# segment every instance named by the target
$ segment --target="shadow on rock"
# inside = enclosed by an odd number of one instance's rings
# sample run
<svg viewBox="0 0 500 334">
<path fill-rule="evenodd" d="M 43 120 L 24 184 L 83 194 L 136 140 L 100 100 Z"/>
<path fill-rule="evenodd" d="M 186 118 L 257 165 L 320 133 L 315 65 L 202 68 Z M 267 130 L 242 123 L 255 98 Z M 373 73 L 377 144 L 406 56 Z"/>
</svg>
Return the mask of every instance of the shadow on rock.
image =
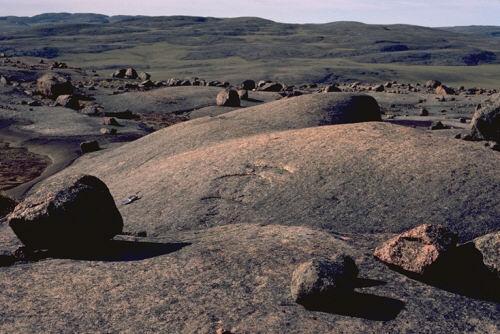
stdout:
<svg viewBox="0 0 500 334">
<path fill-rule="evenodd" d="M 164 243 L 140 242 L 117 240 L 112 240 L 104 244 L 98 245 L 90 250 L 67 250 L 51 251 L 47 253 L 47 257 L 54 258 L 59 258 L 79 260 L 116 262 L 139 261 L 175 252 L 185 247 L 190 245 L 190 243 Z"/>
<path fill-rule="evenodd" d="M 466 244 L 457 248 L 444 258 L 429 275 L 423 277 L 423 282 L 445 290 L 472 298 L 488 301 L 500 302 L 500 279 L 487 268 L 483 263 L 483 255 L 471 244 Z"/>
<path fill-rule="evenodd" d="M 387 321 L 394 320 L 405 306 L 404 302 L 396 299 L 369 294 L 353 292 L 352 294 L 328 298 L 326 297 L 303 303 L 303 305 L 307 310 L 334 314 L 360 318 L 376 321 Z"/>
<path fill-rule="evenodd" d="M 301 303 L 307 310 L 360 318 L 376 321 L 387 321 L 394 320 L 405 306 L 404 302 L 396 299 L 369 294 L 363 293 L 353 292 L 340 295 L 325 296 L 312 298 Z M 359 278 L 354 283 L 356 288 L 361 288 L 385 285 L 385 281 L 369 279 Z"/>
<path fill-rule="evenodd" d="M 500 279 L 487 268 L 483 263 L 483 258 L 481 253 L 471 244 L 465 244 L 451 251 L 444 257 L 433 265 L 431 270 L 424 275 L 420 275 L 402 270 L 400 268 L 389 265 L 390 268 L 408 277 L 447 291 L 475 299 L 487 301 L 500 302 Z"/>
</svg>

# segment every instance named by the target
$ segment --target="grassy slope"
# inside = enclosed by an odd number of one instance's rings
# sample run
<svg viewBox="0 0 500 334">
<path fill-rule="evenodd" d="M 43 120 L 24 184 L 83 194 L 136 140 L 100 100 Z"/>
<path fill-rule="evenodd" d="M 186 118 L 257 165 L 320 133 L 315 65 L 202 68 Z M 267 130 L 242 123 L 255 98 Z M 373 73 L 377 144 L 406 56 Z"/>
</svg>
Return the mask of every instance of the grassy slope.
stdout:
<svg viewBox="0 0 500 334">
<path fill-rule="evenodd" d="M 500 40 L 487 36 L 467 33 L 463 29 L 457 31 L 402 25 L 368 25 L 352 22 L 341 22 L 313 25 L 284 24 L 256 18 L 223 19 L 188 17 L 109 17 L 87 14 L 76 16 L 59 14 L 39 16 L 32 18 L 0 18 L 0 35 L 4 37 L 0 46 L 0 50 L 29 53 L 41 56 L 45 53 L 76 64 L 109 72 L 114 68 L 131 65 L 151 72 L 157 78 L 200 76 L 210 79 L 222 79 L 236 81 L 248 78 L 261 79 L 278 79 L 293 83 L 345 80 L 377 81 L 392 80 L 423 81 L 433 77 L 454 85 L 500 87 L 500 78 L 495 74 L 500 72 Z M 490 52 L 493 56 L 480 62 L 490 64 L 471 67 L 465 66 L 464 58 L 479 52 Z M 407 51 L 389 52 L 383 50 L 394 46 L 407 47 Z M 45 47 L 53 48 L 47 51 Z"/>
</svg>

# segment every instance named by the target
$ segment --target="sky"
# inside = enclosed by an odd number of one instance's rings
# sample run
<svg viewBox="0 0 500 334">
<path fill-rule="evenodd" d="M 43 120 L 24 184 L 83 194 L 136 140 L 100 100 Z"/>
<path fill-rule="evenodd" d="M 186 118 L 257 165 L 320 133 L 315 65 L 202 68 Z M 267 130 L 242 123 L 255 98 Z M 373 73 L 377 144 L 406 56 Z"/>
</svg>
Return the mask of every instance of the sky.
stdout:
<svg viewBox="0 0 500 334">
<path fill-rule="evenodd" d="M 482 25 L 500 25 L 500 0 L 338 0 L 144 0 L 140 1 L 136 0 L 0 0 L 0 16 L 14 15 L 19 16 L 30 16 L 46 12 L 97 13 L 112 15 L 149 15 L 153 16 L 184 15 L 222 17 L 256 16 L 280 22 L 297 23 L 321 23 L 337 21 L 358 21 L 368 23 L 380 23 L 385 24 L 402 23 L 429 26 Z"/>
</svg>

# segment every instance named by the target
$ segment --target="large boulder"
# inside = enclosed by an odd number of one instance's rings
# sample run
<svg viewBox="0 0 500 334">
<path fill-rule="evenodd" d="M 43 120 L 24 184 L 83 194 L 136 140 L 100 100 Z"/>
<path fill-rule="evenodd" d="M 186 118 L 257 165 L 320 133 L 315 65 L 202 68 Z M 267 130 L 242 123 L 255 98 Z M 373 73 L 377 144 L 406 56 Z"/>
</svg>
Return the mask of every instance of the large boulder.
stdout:
<svg viewBox="0 0 500 334">
<path fill-rule="evenodd" d="M 222 91 L 217 95 L 216 102 L 217 106 L 235 107 L 239 107 L 241 104 L 240 97 L 237 90 L 232 89 L 227 89 Z"/>
<path fill-rule="evenodd" d="M 331 105 L 329 110 L 325 115 L 323 123 L 326 124 L 342 124 L 363 122 L 376 121 L 381 121 L 381 113 L 380 108 L 377 102 L 373 97 L 366 95 L 353 95 L 347 94 L 338 97 L 338 99 Z"/>
<path fill-rule="evenodd" d="M 472 242 L 476 250 L 477 250 L 481 253 L 482 257 L 483 264 L 493 273 L 500 277 L 500 230 L 475 239 Z"/>
<path fill-rule="evenodd" d="M 457 235 L 451 232 L 444 227 L 439 225 L 434 225 L 424 224 L 401 234 L 383 243 L 375 249 L 374 256 L 385 263 L 405 271 L 421 275 L 426 275 L 432 270 L 434 265 L 444 258 L 447 252 L 456 248 L 457 240 Z"/>
<path fill-rule="evenodd" d="M 240 87 L 243 90 L 252 90 L 256 88 L 256 84 L 254 80 L 247 80 L 243 81 Z"/>
<path fill-rule="evenodd" d="M 7 215 L 13 211 L 17 203 L 12 199 L 1 193 L 0 194 L 0 219 L 4 218 Z"/>
<path fill-rule="evenodd" d="M 471 134 L 473 138 L 481 140 L 492 140 L 500 143 L 500 96 L 498 96 L 493 102 L 477 110 L 474 115 L 472 121 L 472 132 Z"/>
<path fill-rule="evenodd" d="M 28 247 L 32 249 L 59 249 L 93 247 L 112 238 L 117 234 L 122 232 L 123 220 L 106 185 L 96 177 L 88 175 L 77 174 L 54 179 L 21 202 L 7 218 L 9 225 L 20 240 Z"/>
<path fill-rule="evenodd" d="M 341 254 L 331 258 L 315 258 L 299 265 L 292 274 L 291 287 L 291 294 L 294 301 L 298 303 L 305 304 L 313 303 L 318 299 L 333 297 L 351 293 L 354 287 L 356 278 L 358 274 L 358 269 L 353 259 L 346 255 Z"/>
<path fill-rule="evenodd" d="M 56 98 L 61 95 L 71 95 L 74 90 L 72 83 L 65 78 L 59 75 L 53 74 L 45 74 L 37 80 L 37 92 L 43 96 L 55 99 Z"/>
</svg>

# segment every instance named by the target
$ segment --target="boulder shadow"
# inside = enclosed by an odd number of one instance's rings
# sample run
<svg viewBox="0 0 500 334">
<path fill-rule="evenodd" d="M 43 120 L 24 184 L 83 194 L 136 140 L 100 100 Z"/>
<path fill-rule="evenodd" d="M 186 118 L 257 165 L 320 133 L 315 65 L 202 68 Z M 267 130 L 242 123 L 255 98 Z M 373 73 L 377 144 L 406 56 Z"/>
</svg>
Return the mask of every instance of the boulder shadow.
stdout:
<svg viewBox="0 0 500 334">
<path fill-rule="evenodd" d="M 395 299 L 365 293 L 353 292 L 340 295 L 334 295 L 316 296 L 301 303 L 307 310 L 366 319 L 376 321 L 387 321 L 394 320 L 405 307 L 405 302 Z M 385 281 L 362 278 L 357 278 L 354 284 L 354 288 L 361 288 L 385 285 Z"/>
<path fill-rule="evenodd" d="M 252 98 L 248 98 L 243 101 L 245 101 L 257 103 L 262 103 L 265 101 L 261 100 Z"/>
<path fill-rule="evenodd" d="M 76 260 L 113 262 L 122 262 L 139 261 L 168 254 L 175 252 L 192 244 L 188 243 L 159 243 L 134 241 L 112 240 L 105 243 L 96 245 L 90 249 L 54 250 L 46 252 L 45 257 L 48 258 L 71 259 Z"/>
<path fill-rule="evenodd" d="M 395 319 L 405 306 L 404 302 L 396 299 L 369 294 L 355 292 L 342 296 L 320 298 L 314 301 L 303 302 L 303 305 L 307 310 L 366 319 L 376 321 L 389 321 Z"/>
<path fill-rule="evenodd" d="M 458 247 L 433 265 L 429 272 L 424 275 L 420 275 L 402 270 L 393 266 L 388 266 L 392 269 L 410 278 L 446 291 L 454 293 L 474 299 L 500 303 L 500 279 L 484 265 L 482 255 L 471 242 Z"/>
</svg>

